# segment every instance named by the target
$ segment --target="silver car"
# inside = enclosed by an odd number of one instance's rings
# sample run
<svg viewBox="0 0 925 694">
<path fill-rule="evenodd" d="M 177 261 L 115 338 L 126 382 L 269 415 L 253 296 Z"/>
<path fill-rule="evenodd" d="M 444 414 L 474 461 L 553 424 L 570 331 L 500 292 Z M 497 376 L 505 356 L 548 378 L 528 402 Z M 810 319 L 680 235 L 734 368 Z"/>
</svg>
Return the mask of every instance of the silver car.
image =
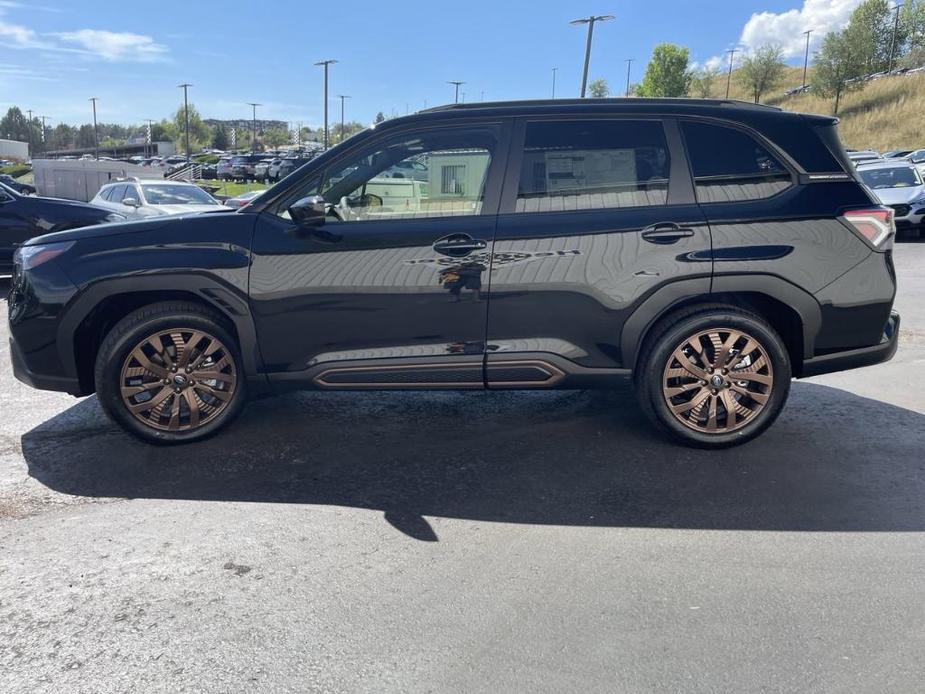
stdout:
<svg viewBox="0 0 925 694">
<path fill-rule="evenodd" d="M 130 218 L 142 218 L 174 214 L 207 212 L 227 209 L 221 203 L 200 187 L 190 183 L 156 179 L 123 179 L 103 186 L 92 200 L 91 204 L 117 212 Z"/>
<path fill-rule="evenodd" d="M 881 202 L 894 209 L 897 231 L 915 230 L 919 233 L 925 217 L 925 183 L 918 169 L 907 161 L 883 160 L 878 162 L 862 163 L 857 166 L 858 173 L 864 184 L 871 189 Z"/>
</svg>

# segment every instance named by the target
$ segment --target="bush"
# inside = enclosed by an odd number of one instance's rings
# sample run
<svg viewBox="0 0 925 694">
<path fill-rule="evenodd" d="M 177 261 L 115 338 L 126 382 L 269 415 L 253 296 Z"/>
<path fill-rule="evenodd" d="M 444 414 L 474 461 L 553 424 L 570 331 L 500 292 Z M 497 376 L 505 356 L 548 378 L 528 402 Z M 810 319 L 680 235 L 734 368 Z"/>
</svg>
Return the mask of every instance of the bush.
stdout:
<svg viewBox="0 0 925 694">
<path fill-rule="evenodd" d="M 30 166 L 23 164 L 14 164 L 9 166 L 0 167 L 0 173 L 9 175 L 15 178 L 28 174 L 32 170 Z"/>
</svg>

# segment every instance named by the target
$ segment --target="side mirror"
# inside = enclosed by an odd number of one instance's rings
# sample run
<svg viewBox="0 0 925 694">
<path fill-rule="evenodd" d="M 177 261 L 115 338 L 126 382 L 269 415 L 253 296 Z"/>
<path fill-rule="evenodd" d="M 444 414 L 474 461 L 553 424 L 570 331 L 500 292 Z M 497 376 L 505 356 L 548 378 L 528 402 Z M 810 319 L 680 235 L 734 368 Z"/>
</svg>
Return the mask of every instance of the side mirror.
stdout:
<svg viewBox="0 0 925 694">
<path fill-rule="evenodd" d="M 306 197 L 299 200 L 294 203 L 288 209 L 291 219 L 300 226 L 318 226 L 324 223 L 326 215 L 326 203 L 322 197 L 316 195 Z"/>
<path fill-rule="evenodd" d="M 133 207 L 138 207 L 139 205 L 137 198 L 127 197 L 122 200 L 122 204 L 126 206 Z"/>
</svg>

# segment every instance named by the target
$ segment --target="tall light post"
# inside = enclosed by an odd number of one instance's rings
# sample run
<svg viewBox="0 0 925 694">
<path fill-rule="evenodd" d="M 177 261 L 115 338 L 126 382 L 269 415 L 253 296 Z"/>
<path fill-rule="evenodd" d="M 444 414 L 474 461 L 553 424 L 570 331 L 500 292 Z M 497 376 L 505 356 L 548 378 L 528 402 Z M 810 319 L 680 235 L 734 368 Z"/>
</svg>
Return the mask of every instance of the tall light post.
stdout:
<svg viewBox="0 0 925 694">
<path fill-rule="evenodd" d="M 329 73 L 329 66 L 338 62 L 337 60 L 331 59 L 316 62 L 314 65 L 323 67 L 324 77 L 324 85 L 323 89 L 324 93 L 324 148 L 327 149 L 329 144 L 328 119 L 328 95 Z"/>
<path fill-rule="evenodd" d="M 737 48 L 733 48 L 726 52 L 728 52 L 730 56 L 728 73 L 727 76 L 726 94 L 725 98 L 728 99 L 730 93 L 732 70 L 733 72 L 734 58 L 735 54 L 740 50 Z"/>
<path fill-rule="evenodd" d="M 42 120 L 42 129 L 41 138 L 42 150 L 43 156 L 47 150 L 46 129 L 46 119 L 52 118 L 47 116 L 43 115 L 38 117 Z"/>
<path fill-rule="evenodd" d="M 585 98 L 590 60 L 594 26 L 598 22 L 608 21 L 616 18 L 612 15 L 596 16 L 591 16 L 571 21 L 571 25 L 580 25 L 587 24 L 588 28 L 586 43 L 585 55 L 581 87 L 581 98 Z"/>
<path fill-rule="evenodd" d="M 95 157 L 98 161 L 99 157 L 99 140 L 97 120 L 96 105 L 98 99 L 97 97 L 93 97 L 88 100 L 92 103 L 93 123 L 94 127 L 95 145 Z"/>
<path fill-rule="evenodd" d="M 625 60 L 627 64 L 627 73 L 625 95 L 627 97 L 629 97 L 630 91 L 631 65 L 636 59 L 630 58 Z"/>
<path fill-rule="evenodd" d="M 463 81 L 448 81 L 448 84 L 455 86 L 455 99 L 454 103 L 459 103 L 459 87 L 467 83 Z"/>
<path fill-rule="evenodd" d="M 338 95 L 338 97 L 341 101 L 341 114 L 340 137 L 340 141 L 343 142 L 345 137 L 345 100 L 352 97 L 348 95 Z M 406 112 L 407 110 L 407 104 L 406 106 Z"/>
<path fill-rule="evenodd" d="M 558 68 L 553 66 L 552 71 L 552 99 L 555 99 L 556 91 L 556 84 L 557 74 Z"/>
<path fill-rule="evenodd" d="M 32 118 L 33 111 L 30 109 L 27 110 L 28 118 L 27 123 L 28 131 L 27 129 L 28 143 L 28 153 L 30 158 L 34 155 L 33 148 L 32 138 L 33 130 L 33 116 Z"/>
<path fill-rule="evenodd" d="M 256 107 L 263 105 L 259 103 L 249 102 L 246 104 L 252 106 L 252 154 L 256 153 L 257 146 L 256 139 L 257 126 L 256 115 Z"/>
<path fill-rule="evenodd" d="M 190 145 L 190 129 L 189 120 L 188 97 L 188 88 L 194 85 L 187 83 L 178 85 L 178 88 L 182 88 L 184 93 L 184 107 L 185 129 L 185 144 L 187 161 L 189 161 L 191 156 Z"/>
<path fill-rule="evenodd" d="M 810 36 L 815 30 L 811 29 L 802 33 L 806 36 L 804 67 L 802 85 L 804 89 L 807 85 L 807 77 L 808 63 L 810 43 Z"/>
<path fill-rule="evenodd" d="M 890 48 L 888 73 L 892 72 L 893 68 L 897 35 L 899 24 L 899 11 L 904 5 L 901 3 L 897 3 L 893 9 L 895 13 L 893 30 Z"/>
</svg>

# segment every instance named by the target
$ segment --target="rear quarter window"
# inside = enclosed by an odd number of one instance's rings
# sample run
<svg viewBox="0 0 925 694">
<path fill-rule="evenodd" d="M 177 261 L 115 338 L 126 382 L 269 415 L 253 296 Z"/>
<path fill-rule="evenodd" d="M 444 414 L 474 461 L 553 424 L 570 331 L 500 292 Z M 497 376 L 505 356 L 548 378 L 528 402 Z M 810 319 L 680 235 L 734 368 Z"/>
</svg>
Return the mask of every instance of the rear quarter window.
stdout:
<svg viewBox="0 0 925 694">
<path fill-rule="evenodd" d="M 697 122 L 683 122 L 681 126 L 684 136 L 693 175 L 698 203 L 738 202 L 772 197 L 792 186 L 792 174 L 763 144 L 745 132 L 726 126 Z"/>
</svg>

